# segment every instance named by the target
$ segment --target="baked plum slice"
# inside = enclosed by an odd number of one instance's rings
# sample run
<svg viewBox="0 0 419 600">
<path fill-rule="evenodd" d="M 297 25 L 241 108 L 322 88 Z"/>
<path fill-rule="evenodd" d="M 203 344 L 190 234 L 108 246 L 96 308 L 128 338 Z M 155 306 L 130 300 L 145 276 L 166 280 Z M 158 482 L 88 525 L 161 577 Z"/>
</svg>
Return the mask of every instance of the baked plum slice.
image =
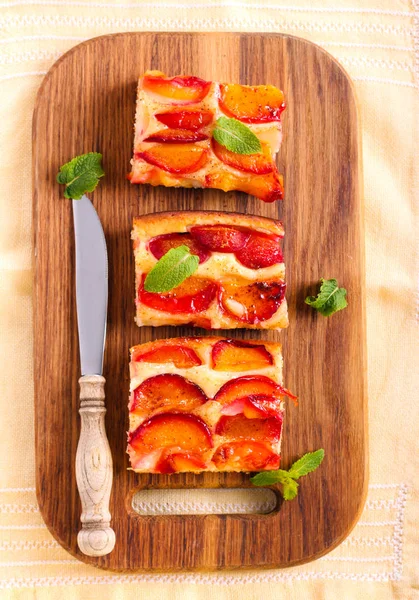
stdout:
<svg viewBox="0 0 419 600">
<path fill-rule="evenodd" d="M 189 412 L 205 403 L 208 399 L 202 390 L 199 386 L 178 374 L 160 374 L 155 376 L 150 377 L 142 382 L 133 392 L 130 407 L 130 412 L 143 416 L 148 415 L 152 413 L 177 411 L 180 412 Z"/>
<path fill-rule="evenodd" d="M 254 325 L 270 319 L 277 311 L 285 296 L 286 283 L 276 282 L 256 282 L 244 285 L 240 283 L 232 282 L 220 284 L 219 293 L 219 302 L 225 312 L 231 317 L 248 324 Z"/>
<path fill-rule="evenodd" d="M 145 277 L 144 275 L 138 291 L 138 300 L 145 305 L 156 310 L 172 313 L 189 313 L 194 314 L 207 310 L 217 294 L 218 285 L 209 279 L 196 277 L 190 277 L 171 291 L 164 293 L 147 292 L 144 288 L 144 283 Z"/>
<path fill-rule="evenodd" d="M 280 440 L 282 425 L 282 416 L 277 418 L 272 417 L 263 419 L 249 419 L 242 414 L 232 416 L 222 416 L 219 420 L 215 429 L 215 433 L 221 436 L 225 436 L 231 439 L 246 439 L 256 441 L 263 441 L 268 440 L 272 442 L 276 442 Z"/>
<path fill-rule="evenodd" d="M 211 356 L 212 368 L 217 371 L 230 371 L 228 372 L 255 370 L 273 365 L 273 357 L 262 344 L 255 344 L 229 339 L 219 341 L 213 346 Z"/>
<path fill-rule="evenodd" d="M 279 469 L 280 458 L 267 444 L 250 440 L 243 440 L 224 444 L 218 447 L 212 458 L 213 462 L 219 471 L 255 471 Z"/>
<path fill-rule="evenodd" d="M 283 257 L 280 245 L 280 237 L 275 235 L 271 235 L 260 232 L 253 232 L 246 243 L 244 247 L 236 251 L 235 255 L 238 261 L 245 266 L 252 269 L 258 269 L 268 267 L 276 264 L 283 263 Z"/>
<path fill-rule="evenodd" d="M 270 85 L 260 86 L 248 86 L 237 84 L 220 84 L 219 104 L 222 111 L 229 116 L 246 123 L 262 123 L 276 121 L 280 121 L 281 114 L 285 108 L 285 104 L 283 92 L 274 86 Z"/>
<path fill-rule="evenodd" d="M 172 174 L 179 175 L 191 173 L 197 171 L 203 167 L 208 159 L 208 152 L 206 148 L 201 146 L 186 143 L 164 143 L 157 144 L 145 150 L 135 153 L 135 159 L 139 158 L 152 165 Z"/>
<path fill-rule="evenodd" d="M 165 413 L 153 417 L 144 422 L 133 432 L 129 434 L 128 451 L 134 468 L 146 468 L 153 472 L 165 473 L 174 471 L 180 464 L 180 458 L 176 456 L 185 454 L 183 461 L 183 469 L 187 461 L 193 461 L 197 470 L 202 468 L 197 466 L 206 463 L 205 456 L 213 445 L 211 433 L 204 421 L 198 417 L 189 414 Z M 174 460 L 169 458 L 175 454 Z"/>
<path fill-rule="evenodd" d="M 180 232 L 178 233 L 173 233 L 165 234 L 153 237 L 148 243 L 148 248 L 155 258 L 159 259 L 167 253 L 170 249 L 185 245 L 189 248 L 191 254 L 198 256 L 200 264 L 201 264 L 207 260 L 211 254 L 209 250 L 201 245 L 198 240 L 193 237 L 189 232 Z"/>
<path fill-rule="evenodd" d="M 155 116 L 157 120 L 171 129 L 181 129 L 185 130 L 196 131 L 208 125 L 212 122 L 214 116 L 211 111 L 185 110 L 175 110 L 156 114 Z"/>
<path fill-rule="evenodd" d="M 173 104 L 180 104 L 185 105 L 199 102 L 203 100 L 209 91 L 211 83 L 195 76 L 177 76 L 172 78 L 168 78 L 156 75 L 144 75 L 142 82 L 143 89 L 149 93 L 158 95 L 161 102 Z"/>
<path fill-rule="evenodd" d="M 142 141 L 147 142 L 170 143 L 178 144 L 183 143 L 190 143 L 199 142 L 208 139 L 208 136 L 202 133 L 196 131 L 192 131 L 184 129 L 164 129 L 154 133 Z"/>
<path fill-rule="evenodd" d="M 268 147 L 264 144 L 262 152 L 247 155 L 233 152 L 220 144 L 213 138 L 211 141 L 211 146 L 214 153 L 220 161 L 235 169 L 248 173 L 252 173 L 260 175 L 264 175 L 273 172 L 275 168 L 273 160 Z"/>
<path fill-rule="evenodd" d="M 178 344 L 170 344 L 164 339 L 159 346 L 152 349 L 143 351 L 137 350 L 132 354 L 132 362 L 144 362 L 162 364 L 172 363 L 176 368 L 189 368 L 200 365 L 203 363 L 196 353 L 192 348 Z"/>
<path fill-rule="evenodd" d="M 199 225 L 191 227 L 190 232 L 192 236 L 200 245 L 205 247 L 214 252 L 229 253 L 237 252 L 243 248 L 250 237 L 250 231 L 246 229 L 227 225 L 219 225 Z"/>
</svg>

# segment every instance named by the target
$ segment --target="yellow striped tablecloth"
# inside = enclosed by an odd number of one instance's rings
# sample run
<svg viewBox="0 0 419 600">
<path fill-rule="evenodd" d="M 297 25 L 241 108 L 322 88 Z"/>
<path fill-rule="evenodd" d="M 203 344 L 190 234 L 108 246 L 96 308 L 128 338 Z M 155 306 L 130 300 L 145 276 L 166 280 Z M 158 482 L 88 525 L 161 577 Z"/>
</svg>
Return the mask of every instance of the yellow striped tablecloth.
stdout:
<svg viewBox="0 0 419 600">
<path fill-rule="evenodd" d="M 214 0 L 98 1 L 0 0 L 0 349 L 0 598 L 68 598 L 133 598 L 225 600 L 339 598 L 409 599 L 418 598 L 418 518 L 417 383 L 418 269 L 415 221 L 418 207 L 419 177 L 418 127 L 419 117 L 419 0 L 398 0 L 248 0 Z M 123 575 L 100 571 L 76 561 L 55 542 L 43 523 L 35 500 L 35 483 L 32 362 L 31 244 L 31 121 L 35 95 L 46 72 L 58 57 L 82 40 L 109 33 L 134 30 L 285 32 L 305 37 L 325 48 L 339 60 L 355 81 L 361 111 L 366 225 L 367 333 L 368 361 L 371 483 L 367 505 L 355 530 L 341 546 L 322 559 L 308 565 L 280 571 L 212 574 L 167 574 Z"/>
</svg>

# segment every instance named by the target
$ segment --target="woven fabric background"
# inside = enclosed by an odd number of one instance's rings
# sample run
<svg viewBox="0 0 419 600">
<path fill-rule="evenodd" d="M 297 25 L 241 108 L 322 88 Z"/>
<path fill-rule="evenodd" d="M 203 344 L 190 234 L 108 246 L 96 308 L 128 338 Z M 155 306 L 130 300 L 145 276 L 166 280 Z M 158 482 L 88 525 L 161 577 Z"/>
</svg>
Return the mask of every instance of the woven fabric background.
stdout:
<svg viewBox="0 0 419 600">
<path fill-rule="evenodd" d="M 419 96 L 419 0 L 323 0 L 263 1 L 213 0 L 99 1 L 0 0 L 0 410 L 0 598 L 44 599 L 137 598 L 198 600 L 346 598 L 407 599 L 418 597 L 418 502 L 417 399 L 417 339 L 419 315 L 417 243 L 416 226 L 419 186 L 418 150 Z M 122 575 L 100 571 L 74 560 L 54 540 L 43 524 L 35 498 L 34 432 L 32 371 L 31 176 L 31 119 L 36 93 L 47 70 L 60 55 L 81 41 L 98 35 L 135 30 L 286 32 L 308 38 L 335 55 L 355 81 L 362 122 L 365 218 L 370 449 L 370 492 L 363 516 L 349 538 L 331 554 L 309 565 L 280 571 L 212 574 L 168 574 Z M 190 498 L 188 509 L 199 510 L 201 500 Z M 235 499 L 236 509 L 244 499 Z"/>
</svg>

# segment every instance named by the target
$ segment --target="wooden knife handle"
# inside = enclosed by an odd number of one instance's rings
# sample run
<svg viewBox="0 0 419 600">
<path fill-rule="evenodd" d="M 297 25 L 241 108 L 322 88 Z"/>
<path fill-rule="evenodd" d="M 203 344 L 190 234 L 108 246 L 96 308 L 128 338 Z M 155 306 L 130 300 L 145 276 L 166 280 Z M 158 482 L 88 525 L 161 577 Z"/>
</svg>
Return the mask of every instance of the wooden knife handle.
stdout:
<svg viewBox="0 0 419 600">
<path fill-rule="evenodd" d="M 102 556 L 108 554 L 113 550 L 115 543 L 115 534 L 110 525 L 111 516 L 109 510 L 109 503 L 113 478 L 111 453 L 106 434 L 104 419 L 106 411 L 104 400 L 105 396 L 105 378 L 98 375 L 86 375 L 79 378 L 80 390 L 80 400 L 81 432 L 76 455 L 76 479 L 82 506 L 81 522 L 82 528 L 78 534 L 78 545 L 81 552 L 89 556 Z"/>
</svg>

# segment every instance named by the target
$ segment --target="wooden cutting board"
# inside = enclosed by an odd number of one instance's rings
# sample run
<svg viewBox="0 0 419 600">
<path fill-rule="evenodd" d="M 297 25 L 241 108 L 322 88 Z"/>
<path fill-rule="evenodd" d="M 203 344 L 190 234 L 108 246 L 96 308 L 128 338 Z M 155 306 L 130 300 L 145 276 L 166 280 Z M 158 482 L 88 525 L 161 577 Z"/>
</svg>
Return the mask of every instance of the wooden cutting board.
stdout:
<svg viewBox="0 0 419 600">
<path fill-rule="evenodd" d="M 345 72 L 331 56 L 308 41 L 281 34 L 128 33 L 95 38 L 73 48 L 52 67 L 39 90 L 33 122 L 34 310 L 34 366 L 36 421 L 37 494 L 43 516 L 54 537 L 75 556 L 88 563 L 115 570 L 200 570 L 286 567 L 314 559 L 331 550 L 345 538 L 360 516 L 367 489 L 367 466 L 364 249 L 359 137 L 354 89 Z M 324 447 L 326 456 L 320 469 L 302 480 L 297 500 L 279 503 L 275 511 L 267 515 L 138 516 L 131 508 L 132 491 L 139 488 L 249 487 L 248 474 L 217 474 L 139 475 L 127 470 L 126 440 L 129 379 L 128 347 L 157 338 L 209 333 L 185 327 L 138 328 L 134 323 L 134 268 L 130 238 L 131 220 L 137 215 L 176 208 L 236 211 L 283 219 L 286 232 L 284 247 L 287 270 L 290 328 L 282 332 L 227 332 L 228 336 L 283 341 L 286 385 L 301 398 L 299 406 L 288 405 L 284 431 L 282 463 L 286 469 L 302 453 Z M 150 67 L 170 74 L 193 74 L 206 79 L 255 84 L 272 83 L 285 90 L 288 106 L 283 118 L 284 138 L 278 165 L 285 178 L 286 196 L 284 203 L 268 204 L 241 193 L 132 186 L 125 177 L 130 168 L 137 78 Z M 106 425 L 114 462 L 114 481 L 110 507 L 117 540 L 113 553 L 101 558 L 89 558 L 79 553 L 76 540 L 81 509 L 75 481 L 75 454 L 79 435 L 78 392 L 79 363 L 75 295 L 75 263 L 71 202 L 64 199 L 55 178 L 60 166 L 75 155 L 94 150 L 103 152 L 106 175 L 92 197 L 105 230 L 109 257 L 109 310 L 104 372 L 107 382 L 107 408 Z M 327 319 L 304 304 L 305 295 L 314 293 L 319 279 L 334 277 L 348 290 L 349 307 Z"/>
</svg>

